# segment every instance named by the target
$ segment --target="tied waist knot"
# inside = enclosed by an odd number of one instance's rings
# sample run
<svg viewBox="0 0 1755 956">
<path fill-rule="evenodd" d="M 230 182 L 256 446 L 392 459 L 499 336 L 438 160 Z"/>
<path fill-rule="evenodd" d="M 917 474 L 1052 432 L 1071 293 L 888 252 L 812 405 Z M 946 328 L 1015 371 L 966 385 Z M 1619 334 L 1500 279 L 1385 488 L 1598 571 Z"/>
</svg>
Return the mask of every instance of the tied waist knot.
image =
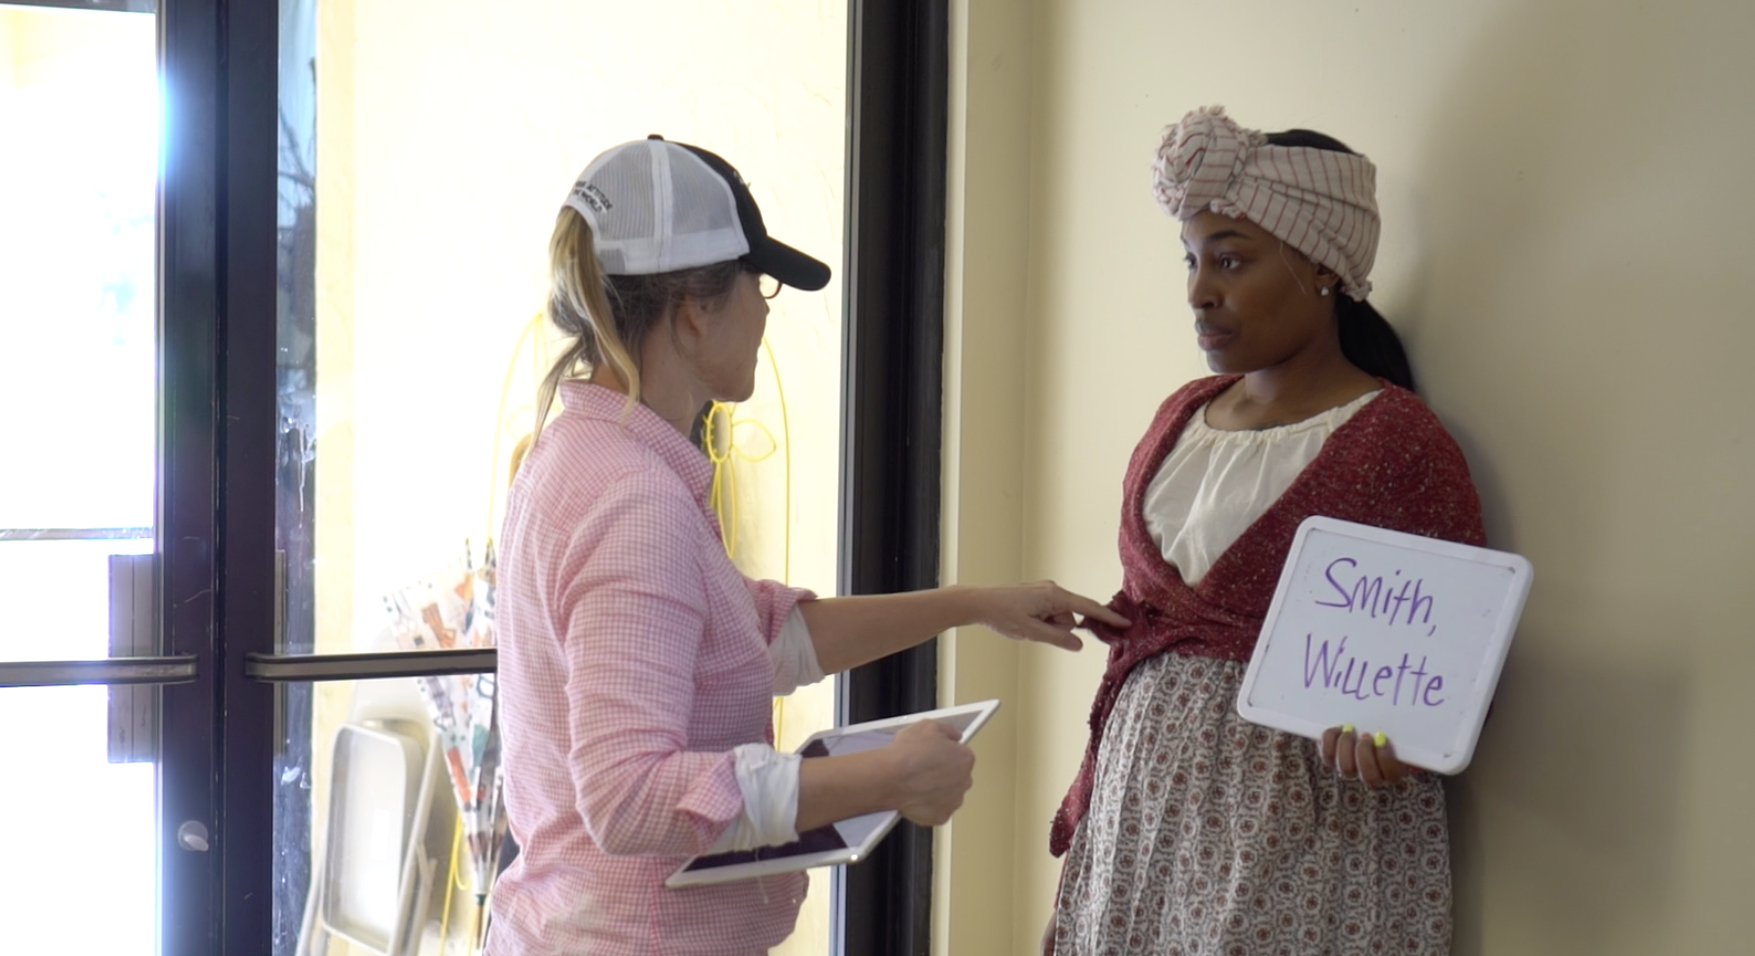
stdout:
<svg viewBox="0 0 1755 956">
<path fill-rule="evenodd" d="M 1173 588 L 1164 588 L 1161 593 L 1137 598 L 1124 589 L 1113 597 L 1107 607 L 1133 622 L 1129 628 L 1117 628 L 1089 618 L 1085 622 L 1092 634 L 1109 645 L 1110 652 L 1089 718 L 1090 734 L 1079 772 L 1054 818 L 1049 846 L 1054 857 L 1063 855 L 1070 846 L 1073 832 L 1089 805 L 1103 729 L 1130 672 L 1143 660 L 1165 651 L 1239 662 L 1249 660 L 1259 634 L 1261 618 L 1238 614 L 1207 601 L 1177 579 Z"/>
<path fill-rule="evenodd" d="M 1190 655 L 1246 662 L 1253 653 L 1262 619 L 1233 612 L 1201 599 L 1194 591 L 1184 586 L 1179 591 L 1171 590 L 1137 599 L 1125 589 L 1116 593 L 1106 606 L 1134 623 L 1129 628 L 1117 628 L 1092 618 L 1083 622 L 1093 635 L 1110 646 L 1109 672 L 1124 660 L 1129 665 L 1171 648 Z"/>
<path fill-rule="evenodd" d="M 1127 628 L 1119 628 L 1095 618 L 1086 618 L 1081 621 L 1082 625 L 1100 640 L 1114 648 L 1129 641 L 1130 637 L 1154 632 L 1163 629 L 1164 617 L 1157 607 L 1136 600 L 1124 590 L 1117 592 L 1105 606 L 1133 623 Z"/>
</svg>

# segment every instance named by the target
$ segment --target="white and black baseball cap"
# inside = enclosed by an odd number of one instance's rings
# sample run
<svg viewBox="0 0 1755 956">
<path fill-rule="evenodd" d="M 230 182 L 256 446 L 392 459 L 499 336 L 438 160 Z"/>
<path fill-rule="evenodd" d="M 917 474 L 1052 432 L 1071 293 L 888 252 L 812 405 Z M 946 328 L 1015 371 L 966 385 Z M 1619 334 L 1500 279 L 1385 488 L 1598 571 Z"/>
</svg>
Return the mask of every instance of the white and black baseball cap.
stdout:
<svg viewBox="0 0 1755 956">
<path fill-rule="evenodd" d="M 769 236 L 756 203 L 737 171 L 714 152 L 654 136 L 622 144 L 603 152 L 588 165 L 570 191 L 564 205 L 580 212 L 591 226 L 599 264 L 608 275 L 642 275 L 668 272 L 742 259 L 752 268 L 798 289 L 816 292 L 828 283 L 831 269 L 825 264 Z"/>
</svg>

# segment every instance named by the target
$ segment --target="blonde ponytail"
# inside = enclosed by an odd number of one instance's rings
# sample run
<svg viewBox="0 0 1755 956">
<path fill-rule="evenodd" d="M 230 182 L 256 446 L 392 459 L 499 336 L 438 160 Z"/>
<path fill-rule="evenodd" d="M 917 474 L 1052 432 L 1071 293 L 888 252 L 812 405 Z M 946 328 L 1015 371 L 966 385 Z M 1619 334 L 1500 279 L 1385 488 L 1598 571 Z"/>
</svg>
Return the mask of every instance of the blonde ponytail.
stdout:
<svg viewBox="0 0 1755 956">
<path fill-rule="evenodd" d="M 666 273 L 634 275 L 605 275 L 597 258 L 592 230 L 583 216 L 571 207 L 562 207 L 549 246 L 551 289 L 547 312 L 550 320 L 570 340 L 539 386 L 534 434 L 539 436 L 561 383 L 607 366 L 627 384 L 629 412 L 641 398 L 641 378 L 638 360 L 646 334 L 663 323 L 685 299 L 692 298 L 715 312 L 726 302 L 740 273 L 750 270 L 740 259 Z"/>
<path fill-rule="evenodd" d="M 611 304 L 607 277 L 602 273 L 595 251 L 593 232 L 582 214 L 564 206 L 558 215 L 549 246 L 551 290 L 547 313 L 551 322 L 572 340 L 549 370 L 538 388 L 534 435 L 540 434 L 562 381 L 588 373 L 606 363 L 627 385 L 630 406 L 640 400 L 640 368 L 618 326 Z"/>
</svg>

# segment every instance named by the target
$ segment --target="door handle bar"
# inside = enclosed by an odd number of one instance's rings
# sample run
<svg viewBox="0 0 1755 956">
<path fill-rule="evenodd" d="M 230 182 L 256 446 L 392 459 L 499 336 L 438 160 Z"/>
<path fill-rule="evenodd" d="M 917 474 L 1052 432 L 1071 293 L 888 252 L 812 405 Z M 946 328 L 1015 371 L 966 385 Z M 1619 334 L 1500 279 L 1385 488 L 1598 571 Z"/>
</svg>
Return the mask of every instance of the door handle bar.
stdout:
<svg viewBox="0 0 1755 956">
<path fill-rule="evenodd" d="M 0 688 L 84 685 L 89 684 L 128 685 L 154 685 L 192 683 L 197 677 L 196 657 L 187 655 L 147 657 L 125 657 L 78 661 L 68 660 L 18 662 L 0 662 Z"/>
<path fill-rule="evenodd" d="M 244 670 L 247 677 L 270 683 L 421 677 L 494 673 L 497 668 L 497 650 L 493 648 L 464 648 L 431 651 L 306 655 L 275 655 L 252 653 L 246 655 Z"/>
</svg>

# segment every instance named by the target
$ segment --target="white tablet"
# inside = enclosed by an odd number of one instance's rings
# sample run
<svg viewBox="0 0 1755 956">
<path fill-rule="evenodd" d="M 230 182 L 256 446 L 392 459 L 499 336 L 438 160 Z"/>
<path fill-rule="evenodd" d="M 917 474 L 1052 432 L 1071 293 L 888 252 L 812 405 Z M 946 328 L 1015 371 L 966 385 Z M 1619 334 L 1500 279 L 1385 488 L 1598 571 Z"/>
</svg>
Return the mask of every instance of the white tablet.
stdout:
<svg viewBox="0 0 1755 956">
<path fill-rule="evenodd" d="M 666 879 L 666 886 L 675 888 L 710 884 L 807 869 L 813 867 L 855 863 L 867 857 L 901 818 L 897 811 L 886 811 L 855 817 L 800 834 L 797 841 L 788 844 L 693 857 Z M 967 743 L 1000 706 L 996 699 L 823 730 L 809 737 L 796 752 L 806 758 L 849 754 L 885 746 L 906 726 L 928 718 L 941 721 L 961 730 L 961 741 Z"/>
</svg>

